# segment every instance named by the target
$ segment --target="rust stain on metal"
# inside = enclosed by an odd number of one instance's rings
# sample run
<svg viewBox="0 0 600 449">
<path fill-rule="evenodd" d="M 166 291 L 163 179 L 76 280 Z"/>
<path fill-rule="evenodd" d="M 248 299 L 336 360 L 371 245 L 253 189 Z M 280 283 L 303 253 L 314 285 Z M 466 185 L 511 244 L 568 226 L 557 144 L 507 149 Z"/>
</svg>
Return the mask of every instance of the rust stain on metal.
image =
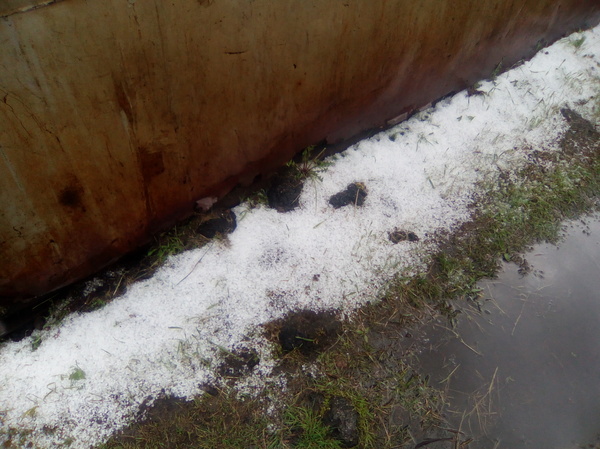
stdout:
<svg viewBox="0 0 600 449">
<path fill-rule="evenodd" d="M 0 12 L 0 102 L 0 307 L 19 308 L 32 298 L 87 275 L 148 240 L 154 234 L 190 214 L 197 199 L 221 196 L 235 186 L 278 167 L 303 148 L 321 140 L 334 143 L 364 130 L 394 123 L 434 100 L 489 76 L 500 61 L 507 67 L 533 54 L 537 46 L 600 20 L 598 0 L 464 0 L 426 0 L 419 2 L 297 0 L 257 0 L 240 4 L 231 1 L 183 0 L 174 3 L 154 0 L 139 2 L 66 0 L 20 14 L 9 13 L 27 7 L 27 0 L 12 0 Z M 31 6 L 43 6 L 43 1 L 30 1 Z"/>
<path fill-rule="evenodd" d="M 151 149 L 140 147 L 139 150 L 139 158 L 142 172 L 145 183 L 150 183 L 152 179 L 163 173 L 165 169 L 162 152 L 159 150 L 152 151 Z"/>
<path fill-rule="evenodd" d="M 82 200 L 83 190 L 82 186 L 77 182 L 66 187 L 60 190 L 58 198 L 61 205 L 65 207 L 74 211 L 78 211 L 82 213 L 86 213 L 86 210 Z"/>
</svg>

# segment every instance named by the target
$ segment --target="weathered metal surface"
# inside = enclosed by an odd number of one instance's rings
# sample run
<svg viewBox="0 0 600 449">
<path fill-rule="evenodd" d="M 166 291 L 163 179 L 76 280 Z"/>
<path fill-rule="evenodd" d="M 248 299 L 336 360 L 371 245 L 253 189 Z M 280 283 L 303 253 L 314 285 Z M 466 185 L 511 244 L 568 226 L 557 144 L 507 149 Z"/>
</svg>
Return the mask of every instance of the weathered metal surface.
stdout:
<svg viewBox="0 0 600 449">
<path fill-rule="evenodd" d="M 3 0 L 0 4 L 0 17 L 4 17 L 19 13 L 28 11 L 55 3 L 63 0 Z"/>
<path fill-rule="evenodd" d="M 26 299 L 49 291 L 93 272 L 148 239 L 152 234 L 190 213 L 194 202 L 202 197 L 222 195 L 237 183 L 251 181 L 255 175 L 275 168 L 304 146 L 323 140 L 334 142 L 397 117 L 489 75 L 500 62 L 507 66 L 532 53 L 538 44 L 600 20 L 600 6 L 597 0 L 421 0 L 276 0 L 177 0 L 66 0 L 25 12 L 26 1 L 12 0 L 0 20 L 0 305 L 8 309 L 23 304 Z M 30 1 L 34 7 L 46 2 Z"/>
</svg>

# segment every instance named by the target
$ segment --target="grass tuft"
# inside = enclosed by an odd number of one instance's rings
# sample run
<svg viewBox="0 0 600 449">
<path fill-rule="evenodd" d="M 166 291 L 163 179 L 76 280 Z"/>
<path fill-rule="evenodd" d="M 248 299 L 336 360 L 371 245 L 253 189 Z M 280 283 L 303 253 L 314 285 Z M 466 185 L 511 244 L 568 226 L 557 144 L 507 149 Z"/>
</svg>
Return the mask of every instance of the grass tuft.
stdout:
<svg viewBox="0 0 600 449">
<path fill-rule="evenodd" d="M 310 146 L 302 151 L 300 160 L 298 162 L 293 160 L 290 161 L 285 165 L 293 170 L 293 174 L 299 181 L 312 180 L 322 181 L 321 173 L 327 170 L 327 169 L 332 163 L 323 161 L 323 156 L 325 152 L 325 147 L 317 154 L 313 154 L 316 146 Z"/>
<path fill-rule="evenodd" d="M 578 38 L 573 38 L 569 40 L 569 44 L 576 48 L 577 49 L 581 48 L 586 39 L 586 37 L 585 36 L 581 36 Z"/>
<path fill-rule="evenodd" d="M 184 250 L 184 245 L 178 233 L 177 227 L 172 230 L 164 233 L 157 237 L 155 245 L 147 252 L 148 257 L 152 259 L 152 263 L 151 266 L 160 266 L 167 260 L 169 256 L 177 254 Z"/>
<path fill-rule="evenodd" d="M 292 435 L 286 442 L 293 445 L 291 447 L 299 449 L 341 449 L 342 447 L 339 441 L 331 438 L 331 429 L 323 424 L 320 415 L 309 408 L 299 407 L 291 407 L 285 412 L 284 419 L 285 426 Z"/>
</svg>

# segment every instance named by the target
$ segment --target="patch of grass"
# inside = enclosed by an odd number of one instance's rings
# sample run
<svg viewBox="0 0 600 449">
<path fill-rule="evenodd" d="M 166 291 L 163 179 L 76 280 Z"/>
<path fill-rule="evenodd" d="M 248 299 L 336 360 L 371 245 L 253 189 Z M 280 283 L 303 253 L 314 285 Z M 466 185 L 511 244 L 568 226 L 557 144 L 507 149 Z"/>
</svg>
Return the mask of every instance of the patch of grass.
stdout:
<svg viewBox="0 0 600 449">
<path fill-rule="evenodd" d="M 145 278 L 153 274 L 155 270 L 165 263 L 170 256 L 178 254 L 186 250 L 202 247 L 211 241 L 211 237 L 205 237 L 200 229 L 201 225 L 214 219 L 222 219 L 225 214 L 217 211 L 213 211 L 205 213 L 196 214 L 181 222 L 169 230 L 155 236 L 154 241 L 150 246 L 141 262 L 139 272 L 134 274 L 140 278 Z M 225 236 L 220 232 L 213 238 L 224 239 Z"/>
<path fill-rule="evenodd" d="M 430 386 L 428 377 L 424 377 L 408 368 L 399 372 L 396 378 L 397 380 L 395 392 L 396 392 L 399 402 L 413 419 L 418 419 L 425 428 L 437 425 L 443 420 L 440 414 L 444 401 L 440 391 Z"/>
<path fill-rule="evenodd" d="M 293 436 L 291 440 L 294 448 L 301 449 L 341 449 L 342 447 L 339 441 L 330 437 L 331 430 L 323 424 L 322 417 L 317 413 L 309 408 L 299 407 L 291 407 L 285 412 L 284 419 L 284 423 L 288 430 Z"/>
<path fill-rule="evenodd" d="M 21 429 L 9 428 L 7 429 L 0 429 L 0 435 L 5 441 L 2 447 L 5 448 L 29 448 L 28 442 L 28 438 L 33 431 Z M 34 449 L 37 446 L 33 446 Z"/>
<path fill-rule="evenodd" d="M 325 149 L 322 149 L 318 154 L 314 155 L 315 146 L 310 146 L 303 150 L 299 161 L 292 160 L 285 165 L 293 171 L 293 175 L 300 181 L 309 180 L 315 180 L 322 181 L 320 174 L 326 170 L 331 164 L 330 162 L 326 162 L 322 159 Z"/>
<path fill-rule="evenodd" d="M 169 256 L 177 254 L 184 250 L 184 245 L 179 235 L 177 228 L 176 227 L 172 230 L 164 233 L 157 237 L 156 238 L 155 245 L 149 250 L 147 254 L 152 260 L 151 266 L 162 265 Z"/>
<path fill-rule="evenodd" d="M 174 399 L 163 399 L 149 411 L 149 416 L 146 422 L 136 427 L 135 431 L 128 430 L 97 449 L 178 449 L 182 448 L 207 449 L 223 449 L 246 448 L 269 449 L 279 447 L 276 443 L 277 435 L 269 431 L 267 417 L 260 403 L 251 399 L 237 398 L 232 391 L 216 391 L 214 396 L 202 397 L 190 402 Z"/>
<path fill-rule="evenodd" d="M 547 42 L 542 37 L 536 44 L 534 48 L 534 54 L 538 53 L 541 50 L 545 47 L 547 46 Z"/>
<path fill-rule="evenodd" d="M 105 299 L 101 298 L 94 298 L 90 303 L 87 310 L 91 311 L 103 308 L 109 301 Z"/>
<path fill-rule="evenodd" d="M 574 38 L 574 37 L 569 39 L 569 44 L 571 45 L 576 49 L 580 49 L 585 41 L 586 39 L 587 38 L 583 35 L 578 38 Z"/>
<path fill-rule="evenodd" d="M 414 444 L 413 435 L 428 435 L 442 422 L 441 409 L 444 403 L 442 392 L 431 387 L 410 365 L 411 351 L 402 345 L 401 340 L 410 337 L 408 330 L 425 314 L 419 309 L 402 302 L 384 300 L 383 302 L 365 307 L 352 321 L 344 323 L 344 332 L 332 349 L 323 353 L 317 361 L 316 366 L 323 376 L 304 387 L 304 391 L 308 390 L 322 397 L 324 401 L 319 410 L 326 410 L 330 399 L 341 396 L 351 402 L 358 415 L 358 425 L 360 433 L 359 448 L 412 448 Z"/>
<path fill-rule="evenodd" d="M 261 189 L 252 193 L 249 197 L 245 199 L 246 204 L 251 208 L 268 205 L 268 199 L 266 191 L 263 189 Z"/>
<path fill-rule="evenodd" d="M 375 414 L 373 410 L 373 401 L 368 396 L 363 386 L 357 377 L 354 378 L 347 372 L 335 379 L 330 377 L 318 380 L 312 385 L 308 387 L 312 392 L 322 396 L 323 400 L 322 404 L 318 412 L 318 416 L 322 418 L 331 405 L 331 400 L 335 397 L 340 397 L 346 399 L 352 406 L 358 417 L 359 447 L 367 449 L 379 447 L 376 444 L 376 427 Z"/>
<path fill-rule="evenodd" d="M 86 378 L 86 374 L 85 373 L 80 367 L 76 366 L 71 372 L 68 377 L 70 381 L 75 382 L 82 380 Z"/>
<path fill-rule="evenodd" d="M 244 204 L 244 209 L 239 215 L 239 221 L 243 220 L 247 215 L 251 211 L 256 208 L 263 206 L 268 206 L 268 198 L 267 193 L 265 189 L 260 189 L 253 192 L 248 196 L 244 198 L 241 198 L 240 202 Z"/>
<path fill-rule="evenodd" d="M 491 80 L 496 80 L 497 77 L 502 73 L 504 69 L 504 65 L 503 61 L 500 61 L 495 67 L 492 71 L 491 76 Z"/>
<path fill-rule="evenodd" d="M 31 340 L 31 349 L 32 351 L 36 351 L 39 347 L 43 341 L 43 340 L 42 336 L 38 334 L 38 335 L 33 336 Z"/>
</svg>

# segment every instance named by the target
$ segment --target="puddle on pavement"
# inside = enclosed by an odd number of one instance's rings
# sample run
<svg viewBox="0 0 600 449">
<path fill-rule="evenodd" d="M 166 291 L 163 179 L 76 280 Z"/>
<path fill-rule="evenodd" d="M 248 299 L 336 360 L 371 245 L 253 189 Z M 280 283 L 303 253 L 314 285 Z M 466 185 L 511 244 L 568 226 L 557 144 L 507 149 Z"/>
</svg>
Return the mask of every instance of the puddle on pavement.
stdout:
<svg viewBox="0 0 600 449">
<path fill-rule="evenodd" d="M 533 269 L 530 274 L 521 277 L 515 264 L 508 264 L 498 278 L 481 284 L 484 296 L 479 307 L 475 304 L 463 308 L 454 333 L 438 323 L 430 342 L 441 342 L 420 356 L 423 372 L 429 373 L 431 385 L 447 390 L 449 405 L 446 415 L 453 427 L 475 440 L 464 447 L 471 449 L 518 449 L 522 448 L 571 449 L 582 447 L 599 447 L 600 415 L 600 215 L 567 225 L 567 237 L 558 247 L 551 245 L 538 245 L 526 257 Z"/>
</svg>

